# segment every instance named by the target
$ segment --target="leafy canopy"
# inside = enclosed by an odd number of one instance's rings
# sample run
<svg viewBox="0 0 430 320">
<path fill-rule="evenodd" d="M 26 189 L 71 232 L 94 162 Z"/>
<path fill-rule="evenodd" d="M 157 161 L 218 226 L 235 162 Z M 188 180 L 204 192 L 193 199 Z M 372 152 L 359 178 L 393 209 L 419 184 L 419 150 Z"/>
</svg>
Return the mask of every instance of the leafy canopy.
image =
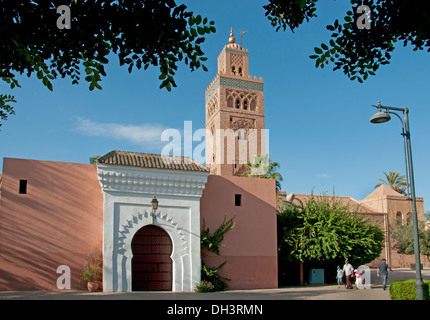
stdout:
<svg viewBox="0 0 430 320">
<path fill-rule="evenodd" d="M 312 194 L 310 199 L 301 208 L 290 204 L 283 213 L 278 215 L 278 223 L 282 233 L 279 249 L 281 256 L 288 261 L 325 261 L 351 259 L 356 264 L 365 264 L 375 259 L 380 255 L 383 245 L 384 234 L 379 227 L 371 224 L 349 205 L 342 204 L 336 197 L 321 196 L 316 197 Z"/>
<path fill-rule="evenodd" d="M 350 0 L 351 6 L 343 19 L 336 19 L 333 24 L 326 27 L 331 33 L 331 38 L 328 43 L 324 43 L 314 48 L 314 54 L 309 57 L 315 60 L 315 67 L 323 68 L 330 63 L 334 65 L 333 70 L 342 69 L 345 75 L 351 80 L 362 82 L 367 79 L 369 75 L 374 75 L 381 65 L 385 65 L 389 63 L 397 41 L 403 42 L 404 46 L 410 45 L 415 51 L 425 49 L 430 52 L 430 30 L 429 26 L 430 10 L 425 1 L 391 0 Z M 288 28 L 293 32 L 302 24 L 317 16 L 316 12 L 318 0 L 269 0 L 269 4 L 265 5 L 266 15 L 278 32 L 281 27 L 284 31 Z M 359 28 L 364 20 L 370 23 L 369 28 Z M 371 9 L 367 12 L 358 9 L 362 4 Z"/>
<path fill-rule="evenodd" d="M 413 225 L 412 221 L 408 221 L 405 223 L 400 219 L 398 219 L 393 229 L 392 235 L 396 243 L 395 243 L 394 247 L 397 249 L 398 253 L 411 255 L 415 254 L 414 247 L 414 238 Z M 430 261 L 430 229 L 426 227 L 425 221 L 418 221 L 418 231 L 419 245 L 420 253 L 427 257 L 428 261 Z"/>
<path fill-rule="evenodd" d="M 117 55 L 121 66 L 126 66 L 131 74 L 133 68 L 146 69 L 150 66 L 158 67 L 160 71 L 160 87 L 169 90 L 177 85 L 174 78 L 179 62 L 183 61 L 192 71 L 201 68 L 208 71 L 202 62 L 206 60 L 200 46 L 205 40 L 205 35 L 215 32 L 214 22 L 188 11 L 186 5 L 176 5 L 175 0 L 112 0 L 102 1 L 80 0 L 69 3 L 71 11 L 71 29 L 59 29 L 56 22 L 60 15 L 56 12 L 59 6 L 64 5 L 64 1 L 22 0 L 24 1 L 2 1 L 2 14 L 0 28 L 0 78 L 12 88 L 21 87 L 15 76 L 24 74 L 29 77 L 34 73 L 49 90 L 53 90 L 52 80 L 60 76 L 70 78 L 73 84 L 78 84 L 82 76 L 89 85 L 89 90 L 102 89 L 100 84 L 102 76 L 106 76 L 105 68 L 112 54 Z M 7 115 L 13 114 L 13 109 L 8 102 L 13 102 L 13 97 L 0 94 L 1 119 L 6 121 Z M 84 74 L 80 75 L 83 68 Z"/>
</svg>

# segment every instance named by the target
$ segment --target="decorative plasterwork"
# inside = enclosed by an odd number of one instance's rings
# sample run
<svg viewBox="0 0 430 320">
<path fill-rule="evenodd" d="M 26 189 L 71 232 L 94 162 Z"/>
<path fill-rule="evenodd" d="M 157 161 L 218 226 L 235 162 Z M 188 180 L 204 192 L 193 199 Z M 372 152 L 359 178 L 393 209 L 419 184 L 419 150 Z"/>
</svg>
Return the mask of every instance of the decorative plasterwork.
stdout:
<svg viewBox="0 0 430 320">
<path fill-rule="evenodd" d="M 240 118 L 232 121 L 230 127 L 234 130 L 242 129 L 246 129 L 246 130 L 255 128 L 255 120 L 241 119 Z"/>
<path fill-rule="evenodd" d="M 234 108 L 236 107 L 236 101 L 239 100 L 240 104 L 240 109 L 245 109 L 245 102 L 246 104 L 246 110 L 255 111 L 257 103 L 258 96 L 257 92 L 246 90 L 226 89 L 226 95 L 227 107 Z"/>
<path fill-rule="evenodd" d="M 111 191 L 137 193 L 164 195 L 179 195 L 195 197 L 200 197 L 206 184 L 208 173 L 186 172 L 180 172 L 173 170 L 163 170 L 140 168 L 127 168 L 123 166 L 116 166 L 99 164 L 97 167 L 98 171 L 99 180 L 102 187 L 103 191 Z"/>
<path fill-rule="evenodd" d="M 262 92 L 264 91 L 264 84 L 261 78 L 257 81 L 256 76 L 253 81 L 251 76 L 249 76 L 249 80 L 241 79 L 235 79 L 233 78 L 220 76 L 219 73 L 214 79 L 206 90 L 205 99 L 206 102 L 210 100 L 215 91 L 221 86 L 236 88 L 240 89 L 257 91 Z"/>
<path fill-rule="evenodd" d="M 130 252 L 130 241 L 129 237 L 134 235 L 135 232 L 143 226 L 147 224 L 148 219 L 152 219 L 151 213 L 149 213 L 144 209 L 143 212 L 139 212 L 131 217 L 128 221 L 119 228 L 117 241 L 116 245 L 118 250 L 117 252 L 123 255 Z M 177 235 L 181 242 L 180 256 L 183 256 L 189 253 L 188 243 L 187 239 L 186 234 L 181 226 L 176 222 L 175 222 L 173 217 L 169 217 L 167 214 L 163 214 L 159 209 L 155 215 L 156 225 L 159 225 L 161 221 L 172 227 L 176 231 Z"/>
<path fill-rule="evenodd" d="M 104 259 L 103 270 L 103 288 L 105 292 L 132 291 L 132 254 L 131 245 L 133 237 L 140 228 L 152 224 L 163 228 L 171 238 L 173 246 L 172 258 L 172 291 L 191 291 L 200 281 L 201 262 L 200 251 L 200 197 L 207 181 L 209 172 L 144 168 L 103 164 L 97 163 L 97 169 L 98 175 L 104 198 L 103 229 L 103 255 Z M 155 194 L 160 203 L 154 217 L 150 215 L 153 209 L 150 204 L 151 200 Z"/>
<path fill-rule="evenodd" d="M 208 119 L 212 117 L 212 116 L 215 112 L 216 111 L 218 106 L 218 102 L 217 95 L 214 95 L 211 100 L 207 103 L 207 117 Z"/>
</svg>

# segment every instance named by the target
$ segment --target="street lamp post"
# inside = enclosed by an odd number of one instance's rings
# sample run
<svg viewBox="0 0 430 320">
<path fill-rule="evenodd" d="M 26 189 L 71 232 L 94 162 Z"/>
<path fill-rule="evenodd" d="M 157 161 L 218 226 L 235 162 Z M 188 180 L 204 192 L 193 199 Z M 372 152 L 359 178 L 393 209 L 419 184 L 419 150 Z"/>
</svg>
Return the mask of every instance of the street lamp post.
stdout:
<svg viewBox="0 0 430 320">
<path fill-rule="evenodd" d="M 399 111 L 403 113 L 404 119 L 404 131 L 402 134 L 406 140 L 406 148 L 405 157 L 406 165 L 408 170 L 407 174 L 409 183 L 408 189 L 410 190 L 410 198 L 412 205 L 413 230 L 415 259 L 416 277 L 415 285 L 416 289 L 417 300 L 424 300 L 423 283 L 421 272 L 420 251 L 419 244 L 418 225 L 418 221 L 416 205 L 416 201 L 413 170 L 412 157 L 410 134 L 408 115 L 409 111 L 407 108 L 401 108 L 382 106 L 379 101 L 377 106 L 373 105 L 374 107 L 378 108 L 378 112 L 370 118 L 370 122 L 375 124 L 388 122 L 391 118 L 389 113 L 394 114 L 400 118 L 396 113 L 389 111 Z M 382 113 L 381 109 L 386 109 L 386 111 Z M 402 126 L 403 128 L 403 121 Z"/>
</svg>

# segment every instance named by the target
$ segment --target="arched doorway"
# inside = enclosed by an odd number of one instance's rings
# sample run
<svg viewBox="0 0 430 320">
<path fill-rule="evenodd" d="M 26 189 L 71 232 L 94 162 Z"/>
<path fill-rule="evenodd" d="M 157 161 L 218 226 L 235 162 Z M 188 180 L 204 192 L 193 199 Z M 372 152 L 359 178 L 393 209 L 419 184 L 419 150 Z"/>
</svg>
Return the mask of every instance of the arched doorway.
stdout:
<svg viewBox="0 0 430 320">
<path fill-rule="evenodd" d="M 150 225 L 140 228 L 133 237 L 131 247 L 133 256 L 132 261 L 132 291 L 172 291 L 172 261 L 170 257 L 173 249 L 172 242 L 166 231 L 161 228 L 154 225 Z"/>
</svg>

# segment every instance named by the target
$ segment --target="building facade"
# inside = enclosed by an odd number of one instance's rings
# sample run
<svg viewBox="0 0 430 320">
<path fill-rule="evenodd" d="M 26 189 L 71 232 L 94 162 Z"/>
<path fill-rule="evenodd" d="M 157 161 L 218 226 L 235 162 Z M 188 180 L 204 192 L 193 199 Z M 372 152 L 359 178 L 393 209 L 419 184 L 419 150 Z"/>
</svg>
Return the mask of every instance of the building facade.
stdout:
<svg viewBox="0 0 430 320">
<path fill-rule="evenodd" d="M 85 284 L 81 277 L 86 252 L 95 250 L 103 255 L 103 291 L 110 292 L 165 290 L 174 292 L 191 291 L 200 283 L 201 269 L 200 234 L 203 221 L 213 231 L 217 229 L 226 214 L 230 217 L 235 216 L 236 227 L 225 236 L 220 256 L 207 256 L 207 266 L 218 266 L 220 260 L 227 262 L 222 271 L 223 276 L 232 279 L 228 286 L 232 289 L 259 288 L 277 288 L 276 204 L 274 181 L 266 179 L 235 177 L 209 176 L 207 168 L 193 161 L 175 157 L 167 166 L 159 155 L 117 151 L 112 151 L 96 159 L 95 164 L 86 164 L 5 158 L 0 184 L 0 290 L 52 290 L 65 289 L 57 282 L 65 277 L 64 270 L 68 269 L 70 282 L 69 289 L 83 289 Z M 156 207 L 151 206 L 155 195 L 158 202 Z"/>
<path fill-rule="evenodd" d="M 369 263 L 369 267 L 376 267 L 384 257 L 392 268 L 411 268 L 415 263 L 415 259 L 414 255 L 401 254 L 397 252 L 392 234 L 395 225 L 400 218 L 403 224 L 412 223 L 411 213 L 412 211 L 411 204 L 407 197 L 402 195 L 389 187 L 385 185 L 381 185 L 361 201 L 353 198 L 336 196 L 334 198 L 341 203 L 350 207 L 351 211 L 355 211 L 362 215 L 372 223 L 378 225 L 384 233 L 385 239 L 383 248 L 380 257 Z M 300 205 L 305 203 L 312 197 L 324 197 L 306 194 L 297 194 L 291 193 L 282 200 Z M 424 222 L 424 206 L 422 197 L 416 197 L 418 219 Z M 430 267 L 428 260 L 425 256 L 421 256 L 421 261 L 425 267 Z"/>
</svg>

